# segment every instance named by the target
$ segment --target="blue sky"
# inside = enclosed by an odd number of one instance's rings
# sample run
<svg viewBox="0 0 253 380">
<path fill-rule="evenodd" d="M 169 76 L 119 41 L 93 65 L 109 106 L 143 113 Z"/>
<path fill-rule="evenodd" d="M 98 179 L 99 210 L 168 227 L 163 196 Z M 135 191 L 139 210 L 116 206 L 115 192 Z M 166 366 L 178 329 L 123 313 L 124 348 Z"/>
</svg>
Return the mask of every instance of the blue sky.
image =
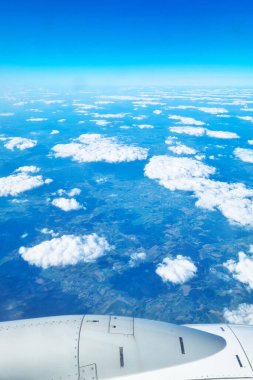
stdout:
<svg viewBox="0 0 253 380">
<path fill-rule="evenodd" d="M 124 76 L 128 78 L 141 74 L 143 78 L 160 77 L 178 78 L 185 75 L 189 78 L 200 76 L 206 78 L 214 75 L 219 77 L 238 79 L 243 78 L 247 82 L 252 79 L 253 57 L 252 43 L 253 39 L 253 0 L 158 0 L 154 1 L 134 0 L 123 1 L 117 0 L 63 0 L 59 1 L 45 0 L 18 0 L 0 2 L 0 67 L 3 72 L 24 72 L 36 75 L 46 73 L 52 73 L 73 75 L 75 70 L 77 77 L 86 73 L 102 78 L 106 74 Z"/>
</svg>

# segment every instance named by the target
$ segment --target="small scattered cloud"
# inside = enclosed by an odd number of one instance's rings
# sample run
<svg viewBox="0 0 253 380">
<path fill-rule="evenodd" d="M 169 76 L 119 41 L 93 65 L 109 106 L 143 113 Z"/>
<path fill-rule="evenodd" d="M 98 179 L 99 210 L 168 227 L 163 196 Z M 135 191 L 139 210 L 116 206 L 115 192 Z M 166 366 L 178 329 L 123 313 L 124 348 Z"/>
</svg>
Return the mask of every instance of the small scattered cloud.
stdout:
<svg viewBox="0 0 253 380">
<path fill-rule="evenodd" d="M 31 165 L 29 166 L 24 166 L 20 167 L 15 170 L 15 173 L 36 173 L 40 171 L 40 168 L 36 167 L 38 166 Z"/>
<path fill-rule="evenodd" d="M 63 123 L 67 120 L 63 118 L 62 119 L 58 119 L 57 122 L 62 123 Z"/>
<path fill-rule="evenodd" d="M 39 122 L 46 121 L 49 119 L 47 118 L 37 118 L 34 117 L 26 119 L 27 122 Z"/>
<path fill-rule="evenodd" d="M 0 113 L 1 118 L 2 117 L 7 117 L 16 115 L 12 112 L 4 112 Z"/>
<path fill-rule="evenodd" d="M 237 134 L 237 133 L 225 131 L 216 131 L 201 127 L 187 127 L 189 126 L 184 127 L 180 127 L 174 126 L 175 127 L 170 127 L 169 130 L 174 133 L 181 134 L 187 134 L 187 135 L 200 137 L 201 136 L 205 136 L 205 135 L 209 137 L 223 139 L 233 139 L 241 137 Z"/>
<path fill-rule="evenodd" d="M 197 271 L 197 268 L 190 258 L 181 255 L 177 255 L 175 259 L 172 259 L 168 257 L 163 260 L 162 263 L 158 264 L 156 271 L 156 274 L 160 276 L 164 282 L 170 282 L 174 284 L 182 284 L 188 281 L 194 277 Z"/>
<path fill-rule="evenodd" d="M 109 114 L 111 113 L 105 114 L 93 113 L 92 115 L 97 118 L 112 119 L 123 118 L 125 117 L 130 114 L 128 113 L 121 113 Z"/>
<path fill-rule="evenodd" d="M 14 149 L 23 150 L 35 147 L 37 145 L 37 141 L 31 139 L 19 137 L 11 137 L 9 138 L 1 138 L 2 141 L 6 141 L 6 143 L 4 145 L 5 148 L 13 151 Z"/>
<path fill-rule="evenodd" d="M 234 324 L 253 325 L 253 305 L 251 304 L 241 303 L 243 304 L 239 304 L 237 309 L 230 310 L 227 308 L 224 309 L 224 313 L 223 315 L 225 320 L 229 323 Z"/>
<path fill-rule="evenodd" d="M 114 138 L 105 137 L 99 134 L 83 134 L 78 138 L 67 144 L 58 144 L 53 147 L 54 156 L 63 158 L 70 157 L 75 161 L 80 162 L 99 162 L 103 161 L 111 163 L 128 162 L 138 160 L 146 160 L 148 153 L 147 149 L 134 146 L 130 146 L 120 143 Z"/>
<path fill-rule="evenodd" d="M 238 261 L 231 259 L 224 263 L 223 265 L 226 267 L 236 280 L 247 285 L 250 289 L 253 289 L 253 275 L 252 277 L 253 269 L 253 245 L 251 245 L 249 251 L 249 255 L 248 255 L 243 252 L 242 251 L 238 253 Z"/>
<path fill-rule="evenodd" d="M 147 124 L 141 124 L 139 125 L 135 125 L 140 129 L 152 129 L 155 127 L 153 125 Z"/>
<path fill-rule="evenodd" d="M 190 155 L 194 155 L 198 152 L 196 150 L 187 146 L 183 144 L 179 144 L 175 146 L 169 146 L 168 149 L 174 153 L 179 155 L 183 154 Z"/>
<path fill-rule="evenodd" d="M 35 173 L 36 171 L 30 168 L 37 168 L 32 166 L 24 166 L 26 167 L 21 167 L 17 169 L 14 173 L 6 177 L 0 177 L 0 197 L 11 196 L 15 196 L 21 193 L 41 186 L 45 184 L 49 184 L 53 181 L 49 179 L 45 179 L 40 175 L 31 175 L 31 173 Z"/>
<path fill-rule="evenodd" d="M 145 261 L 145 260 L 147 256 L 145 252 L 133 252 L 135 253 L 131 254 L 129 262 L 129 266 L 131 267 L 135 267 L 136 266 L 141 262 Z"/>
<path fill-rule="evenodd" d="M 75 198 L 69 198 L 59 197 L 61 198 L 57 198 L 53 199 L 52 204 L 54 206 L 66 212 L 77 210 L 81 209 L 82 207 L 79 203 Z"/>
<path fill-rule="evenodd" d="M 223 114 L 228 112 L 225 108 L 209 107 L 205 107 L 189 106 L 185 106 L 181 105 L 183 106 L 171 106 L 166 108 L 171 109 L 180 109 L 184 110 L 189 109 L 194 109 L 207 113 L 216 115 L 219 114 Z"/>
<path fill-rule="evenodd" d="M 56 233 L 54 230 L 46 228 L 42 228 L 40 231 L 42 234 L 49 235 L 53 237 L 58 237 L 59 235 L 59 233 Z"/>
<path fill-rule="evenodd" d="M 178 122 L 178 124 L 192 125 L 196 125 L 200 126 L 206 124 L 203 122 L 190 117 L 184 117 L 176 115 L 172 115 L 168 117 L 170 119 L 179 121 Z"/>
<path fill-rule="evenodd" d="M 52 135 L 59 134 L 60 133 L 59 130 L 53 130 L 49 133 Z"/>
<path fill-rule="evenodd" d="M 96 122 L 94 123 L 98 126 L 102 126 L 102 127 L 106 126 L 110 124 L 110 122 L 106 120 L 90 120 L 94 122 Z"/>
<path fill-rule="evenodd" d="M 145 175 L 151 179 L 157 180 L 161 186 L 163 186 L 171 191 L 181 190 L 182 191 L 192 192 L 197 199 L 195 206 L 206 209 L 210 211 L 218 210 L 232 223 L 247 227 L 253 228 L 253 190 L 248 188 L 242 183 L 228 183 L 209 179 L 210 175 L 215 174 L 216 170 L 215 168 L 193 158 L 164 156 L 153 156 L 145 167 Z"/>
<path fill-rule="evenodd" d="M 112 248 L 104 237 L 100 237 L 94 233 L 94 234 L 78 236 L 74 235 L 64 235 L 60 237 L 51 239 L 29 248 L 23 247 L 19 247 L 19 253 L 23 259 L 32 265 L 46 269 L 50 267 L 61 267 L 69 265 L 75 265 L 82 262 L 86 263 L 93 262 L 100 257 L 111 250 Z"/>
<path fill-rule="evenodd" d="M 234 151 L 235 156 L 241 160 L 241 161 L 249 163 L 253 163 L 253 150 L 250 149 L 236 148 Z"/>
<path fill-rule="evenodd" d="M 72 197 L 77 196 L 81 194 L 81 189 L 77 188 L 74 188 L 68 191 L 63 189 L 59 189 L 57 192 L 58 195 L 63 196 L 61 195 L 66 195 L 70 197 Z"/>
<path fill-rule="evenodd" d="M 253 117 L 251 116 L 239 116 L 236 118 L 243 120 L 251 122 L 253 122 Z"/>
</svg>

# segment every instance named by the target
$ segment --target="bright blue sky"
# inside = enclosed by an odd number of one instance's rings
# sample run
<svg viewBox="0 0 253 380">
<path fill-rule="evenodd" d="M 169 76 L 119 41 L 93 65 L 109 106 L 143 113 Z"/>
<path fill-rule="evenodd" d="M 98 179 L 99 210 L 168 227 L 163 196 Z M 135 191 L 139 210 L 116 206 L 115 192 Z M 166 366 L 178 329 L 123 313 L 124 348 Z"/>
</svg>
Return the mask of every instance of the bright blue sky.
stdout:
<svg viewBox="0 0 253 380">
<path fill-rule="evenodd" d="M 185 71 L 194 75 L 194 72 L 227 72 L 249 75 L 253 65 L 253 0 L 247 0 L 128 0 L 7 0 L 1 0 L 0 5 L 0 67 L 4 70 L 71 70 L 75 67 L 79 72 L 91 70 L 94 72 L 104 70 L 118 71 L 123 70 L 152 72 L 154 70 L 173 73 Z"/>
</svg>

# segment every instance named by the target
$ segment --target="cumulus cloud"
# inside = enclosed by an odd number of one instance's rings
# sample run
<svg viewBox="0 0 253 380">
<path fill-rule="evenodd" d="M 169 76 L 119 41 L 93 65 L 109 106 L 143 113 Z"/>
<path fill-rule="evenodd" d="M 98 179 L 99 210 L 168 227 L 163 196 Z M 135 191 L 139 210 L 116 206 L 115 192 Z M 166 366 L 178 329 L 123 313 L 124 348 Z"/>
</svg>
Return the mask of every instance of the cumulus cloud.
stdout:
<svg viewBox="0 0 253 380">
<path fill-rule="evenodd" d="M 52 202 L 52 204 L 56 207 L 57 207 L 66 212 L 74 210 L 78 210 L 83 207 L 79 204 L 79 202 L 74 198 L 67 198 L 62 197 L 58 198 L 55 198 Z"/>
<path fill-rule="evenodd" d="M 145 167 L 145 175 L 152 179 L 158 180 L 159 184 L 172 191 L 178 190 L 192 192 L 197 199 L 196 206 L 202 208 L 207 209 L 211 211 L 218 210 L 232 223 L 247 227 L 253 227 L 253 190 L 246 188 L 244 184 L 240 183 L 228 183 L 209 179 L 210 175 L 215 173 L 216 169 L 192 158 L 163 156 L 153 156 Z"/>
<path fill-rule="evenodd" d="M 188 117 L 184 117 L 176 115 L 173 115 L 169 116 L 169 119 L 176 120 L 178 120 L 179 125 L 180 124 L 191 125 L 204 125 L 205 123 L 201 121 L 197 120 L 193 118 Z"/>
<path fill-rule="evenodd" d="M 158 264 L 156 271 L 156 274 L 160 276 L 164 282 L 171 282 L 175 284 L 182 284 L 193 278 L 197 271 L 196 267 L 189 257 L 186 257 L 181 255 L 177 255 L 176 259 L 172 259 L 168 257 L 163 260 L 162 263 Z"/>
<path fill-rule="evenodd" d="M 64 235 L 58 238 L 54 238 L 50 240 L 47 240 L 39 244 L 29 248 L 24 247 L 20 247 L 19 253 L 25 261 L 32 265 L 45 269 L 50 267 L 59 266 L 75 265 L 81 262 L 86 262 L 84 263 L 92 262 L 103 255 L 112 248 L 104 237 L 100 237 L 96 234 L 92 234 L 88 235 L 77 236 L 73 235 Z"/>
<path fill-rule="evenodd" d="M 20 150 L 24 150 L 30 148 L 31 148 L 37 145 L 37 141 L 31 139 L 19 137 L 12 137 L 10 138 L 1 138 L 1 140 L 3 140 L 7 141 L 4 145 L 6 149 L 12 150 L 16 149 Z"/>
<path fill-rule="evenodd" d="M 253 140 L 248 140 L 248 143 L 249 145 L 253 145 Z"/>
<path fill-rule="evenodd" d="M 49 119 L 47 118 L 29 118 L 25 120 L 28 122 L 39 122 L 46 121 Z"/>
<path fill-rule="evenodd" d="M 192 155 L 196 154 L 197 152 L 196 150 L 187 146 L 183 144 L 179 144 L 175 146 L 172 146 L 168 147 L 169 150 L 176 154 L 181 155 L 181 154 Z"/>
<path fill-rule="evenodd" d="M 66 119 L 62 118 L 63 119 L 58 119 L 57 122 L 62 123 L 66 121 Z"/>
<path fill-rule="evenodd" d="M 234 151 L 235 156 L 240 159 L 240 160 L 244 162 L 253 163 L 253 150 L 250 149 L 236 148 Z"/>
<path fill-rule="evenodd" d="M 253 325 L 253 305 L 244 303 L 239 305 L 237 309 L 231 310 L 227 308 L 224 309 L 224 313 L 223 315 L 225 320 L 229 323 L 234 324 Z"/>
<path fill-rule="evenodd" d="M 233 259 L 228 260 L 227 262 L 223 264 L 226 267 L 236 280 L 245 284 L 251 289 L 253 289 L 253 275 L 252 277 L 253 269 L 253 247 L 251 244 L 249 252 L 249 256 L 243 252 L 242 251 L 238 253 L 238 261 L 237 261 Z"/>
<path fill-rule="evenodd" d="M 134 146 L 125 145 L 119 142 L 114 138 L 105 137 L 99 134 L 83 134 L 78 138 L 67 144 L 58 144 L 53 147 L 54 156 L 63 158 L 70 157 L 75 161 L 82 162 L 96 162 L 105 161 L 111 163 L 135 161 L 136 160 L 143 160 L 147 158 L 148 153 L 147 149 Z"/>
<path fill-rule="evenodd" d="M 27 166 L 25 167 L 21 167 L 16 171 L 12 174 L 6 177 L 0 177 L 0 196 L 15 196 L 23 192 L 42 186 L 42 185 L 50 183 L 53 180 L 47 179 L 44 180 L 41 175 L 32 175 L 29 173 L 35 173 L 36 171 L 33 166 Z"/>
<path fill-rule="evenodd" d="M 233 132 L 221 131 L 216 131 L 201 127 L 187 127 L 189 126 L 183 127 L 179 127 L 173 126 L 175 127 L 170 127 L 169 130 L 174 133 L 181 134 L 185 134 L 198 137 L 206 135 L 206 136 L 215 138 L 226 139 L 230 139 L 239 138 L 239 135 Z"/>
<path fill-rule="evenodd" d="M 160 110 L 154 110 L 153 113 L 157 115 L 159 115 L 163 112 Z"/>
</svg>

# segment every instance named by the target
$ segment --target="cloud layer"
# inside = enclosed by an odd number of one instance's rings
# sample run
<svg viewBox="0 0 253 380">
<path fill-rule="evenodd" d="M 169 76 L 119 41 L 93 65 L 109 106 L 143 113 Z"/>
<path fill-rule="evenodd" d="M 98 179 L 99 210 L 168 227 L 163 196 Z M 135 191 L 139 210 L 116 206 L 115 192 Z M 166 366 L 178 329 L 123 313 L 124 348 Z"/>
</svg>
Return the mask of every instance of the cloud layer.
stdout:
<svg viewBox="0 0 253 380">
<path fill-rule="evenodd" d="M 28 262 L 28 263 L 44 269 L 55 266 L 60 266 L 75 265 L 80 262 L 84 262 L 86 263 L 95 261 L 99 257 L 103 256 L 106 252 L 112 250 L 106 239 L 95 234 L 91 234 L 89 235 L 76 236 L 74 235 L 64 235 L 58 238 L 54 238 L 43 242 L 30 248 L 20 247 L 19 252 L 23 259 Z"/>
<path fill-rule="evenodd" d="M 82 162 L 96 162 L 105 161 L 111 163 L 126 162 L 138 160 L 143 160 L 147 158 L 148 153 L 147 149 L 138 147 L 125 145 L 119 142 L 114 138 L 103 137 L 101 134 L 83 134 L 68 144 L 58 144 L 53 147 L 54 156 L 63 158 L 70 157 L 75 161 Z"/>
</svg>

